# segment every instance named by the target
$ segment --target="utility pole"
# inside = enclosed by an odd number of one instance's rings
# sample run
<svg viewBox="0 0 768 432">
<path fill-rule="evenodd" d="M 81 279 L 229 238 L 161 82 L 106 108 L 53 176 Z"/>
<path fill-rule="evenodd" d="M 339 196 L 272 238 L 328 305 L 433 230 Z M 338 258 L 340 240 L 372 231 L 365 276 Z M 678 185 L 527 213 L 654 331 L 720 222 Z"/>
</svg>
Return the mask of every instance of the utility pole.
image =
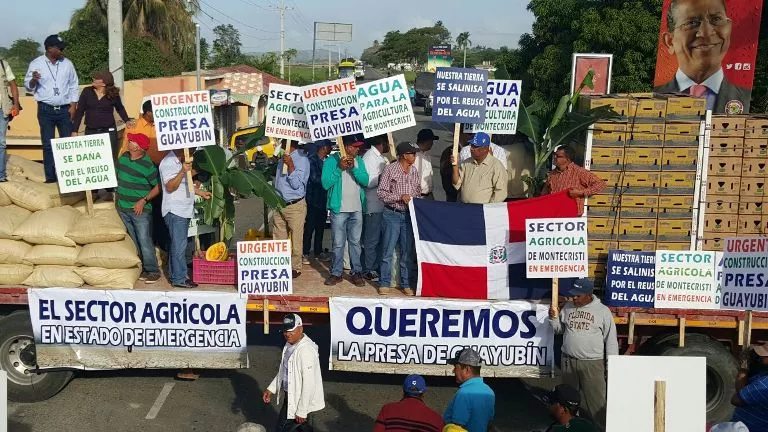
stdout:
<svg viewBox="0 0 768 432">
<path fill-rule="evenodd" d="M 201 44 L 200 23 L 195 23 L 196 31 L 196 86 L 198 91 L 201 90 Z"/>
<path fill-rule="evenodd" d="M 109 69 L 113 75 L 116 86 L 123 92 L 124 82 L 123 45 L 123 27 L 122 4 L 122 0 L 109 0 L 107 8 L 108 20 L 109 67 Z"/>
<path fill-rule="evenodd" d="M 286 10 L 293 8 L 287 7 L 286 8 L 284 0 L 280 0 L 280 5 L 277 7 L 280 12 L 280 21 L 281 25 L 280 36 L 280 78 L 283 79 L 285 78 L 285 59 L 284 55 L 285 49 L 285 14 Z"/>
</svg>

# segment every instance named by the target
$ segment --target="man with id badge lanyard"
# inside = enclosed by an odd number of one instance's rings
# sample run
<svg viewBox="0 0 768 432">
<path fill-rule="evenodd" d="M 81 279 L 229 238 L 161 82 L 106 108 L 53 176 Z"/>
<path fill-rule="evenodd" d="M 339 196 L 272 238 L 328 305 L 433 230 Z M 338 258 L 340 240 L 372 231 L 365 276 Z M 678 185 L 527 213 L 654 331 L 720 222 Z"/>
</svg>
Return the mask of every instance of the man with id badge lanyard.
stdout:
<svg viewBox="0 0 768 432">
<path fill-rule="evenodd" d="M 55 136 L 56 128 L 60 137 L 70 137 L 73 130 L 72 118 L 74 115 L 79 97 L 78 77 L 73 63 L 62 54 L 67 45 L 65 41 L 58 35 L 51 35 L 44 40 L 45 54 L 35 59 L 30 64 L 24 82 L 26 90 L 32 93 L 38 104 L 38 120 L 40 127 L 46 183 L 52 183 L 57 181 L 51 145 L 51 141 Z"/>
</svg>

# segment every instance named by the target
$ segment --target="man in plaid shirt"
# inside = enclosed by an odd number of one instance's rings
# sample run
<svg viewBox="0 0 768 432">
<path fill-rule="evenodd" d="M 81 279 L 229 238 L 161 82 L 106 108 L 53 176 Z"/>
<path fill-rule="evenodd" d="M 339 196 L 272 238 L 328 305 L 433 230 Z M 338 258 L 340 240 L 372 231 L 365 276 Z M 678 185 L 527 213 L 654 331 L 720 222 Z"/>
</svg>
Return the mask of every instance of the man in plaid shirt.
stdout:
<svg viewBox="0 0 768 432">
<path fill-rule="evenodd" d="M 420 197 L 422 193 L 420 176 L 414 164 L 420 148 L 409 142 L 403 142 L 397 145 L 396 150 L 398 160 L 388 165 L 381 174 L 377 194 L 385 206 L 383 217 L 384 232 L 382 239 L 382 259 L 380 269 L 380 287 L 389 287 L 391 283 L 391 267 L 392 256 L 395 246 L 399 244 L 400 250 L 399 267 L 400 289 L 410 288 L 409 273 L 414 249 L 410 216 L 408 212 L 408 203 L 415 197 Z"/>
<path fill-rule="evenodd" d="M 552 194 L 560 192 L 564 190 L 568 190 L 570 196 L 577 199 L 578 204 L 579 216 L 583 215 L 584 207 L 584 198 L 600 193 L 606 186 L 605 182 L 586 169 L 577 165 L 573 161 L 575 152 L 570 146 L 563 146 L 556 150 L 555 155 L 555 162 L 556 169 L 548 174 L 542 194 Z"/>
</svg>

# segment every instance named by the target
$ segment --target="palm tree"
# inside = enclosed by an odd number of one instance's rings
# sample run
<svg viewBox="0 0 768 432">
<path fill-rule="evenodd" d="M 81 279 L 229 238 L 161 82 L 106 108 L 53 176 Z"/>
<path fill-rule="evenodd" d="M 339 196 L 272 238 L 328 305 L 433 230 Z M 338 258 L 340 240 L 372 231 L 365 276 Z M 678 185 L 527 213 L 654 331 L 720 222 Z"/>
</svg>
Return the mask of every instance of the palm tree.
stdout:
<svg viewBox="0 0 768 432">
<path fill-rule="evenodd" d="M 467 49 L 468 45 L 472 45 L 472 41 L 469 38 L 471 33 L 467 32 L 462 32 L 457 36 L 456 41 L 458 47 L 463 48 L 464 61 L 463 62 L 463 67 L 466 67 L 466 59 Z"/>
<path fill-rule="evenodd" d="M 288 64 L 289 78 L 289 84 L 291 81 L 291 60 L 296 57 L 298 53 L 297 49 L 293 48 L 284 51 L 283 56 L 285 60 Z"/>
</svg>

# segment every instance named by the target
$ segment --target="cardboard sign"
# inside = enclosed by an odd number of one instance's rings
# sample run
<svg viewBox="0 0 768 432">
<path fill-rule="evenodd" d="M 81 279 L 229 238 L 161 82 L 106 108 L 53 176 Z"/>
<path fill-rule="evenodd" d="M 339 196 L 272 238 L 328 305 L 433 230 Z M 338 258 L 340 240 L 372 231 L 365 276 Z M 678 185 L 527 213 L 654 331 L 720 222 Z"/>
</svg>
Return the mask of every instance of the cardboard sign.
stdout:
<svg viewBox="0 0 768 432">
<path fill-rule="evenodd" d="M 728 309 L 763 311 L 768 311 L 768 237 L 740 237 L 726 239 L 723 258 L 722 299 L 721 308 Z"/>
<path fill-rule="evenodd" d="M 244 241 L 238 242 L 237 252 L 238 270 L 238 288 L 241 296 L 254 295 L 292 295 L 291 240 L 268 240 L 266 241 Z"/>
<path fill-rule="evenodd" d="M 655 265 L 656 291 L 655 308 L 692 309 L 717 309 L 717 285 L 715 279 L 716 256 L 714 252 L 684 251 L 676 251 L 658 250 L 656 254 Z"/>
<path fill-rule="evenodd" d="M 436 122 L 477 124 L 485 122 L 486 116 L 486 97 L 488 77 L 488 71 L 477 69 L 453 68 L 437 68 L 435 79 L 435 88 L 433 96 L 434 103 L 432 119 Z"/>
<path fill-rule="evenodd" d="M 588 276 L 587 225 L 587 218 L 555 218 L 551 219 L 526 219 L 526 278 L 579 278 Z"/>
<path fill-rule="evenodd" d="M 610 306 L 619 307 L 640 307 L 653 308 L 655 295 L 655 252 L 648 252 L 610 250 L 608 254 L 607 267 L 605 303 Z"/>
<path fill-rule="evenodd" d="M 408 92 L 408 87 L 403 74 L 394 77 L 386 78 L 358 85 L 357 90 L 359 106 L 363 114 L 364 137 L 368 138 L 415 126 L 416 122 Z"/>
<path fill-rule="evenodd" d="M 151 96 L 158 149 L 160 152 L 177 149 L 201 147 L 215 144 L 214 125 L 209 91 L 192 91 L 177 93 L 159 94 Z"/>
<path fill-rule="evenodd" d="M 302 92 L 305 110 L 311 134 L 311 140 L 331 139 L 342 136 L 363 133 L 363 119 L 359 109 L 355 77 L 346 78 L 302 87 Z"/>
<path fill-rule="evenodd" d="M 311 137 L 309 129 L 301 92 L 301 88 L 287 85 L 272 83 L 269 87 L 269 96 L 266 111 L 266 122 L 265 135 L 270 137 L 281 138 L 303 142 L 311 141 Z"/>
<path fill-rule="evenodd" d="M 482 131 L 491 134 L 516 134 L 522 82 L 521 80 L 494 80 L 492 79 L 487 82 L 486 114 L 484 123 L 478 124 L 467 124 L 466 131 L 474 133 Z"/>
<path fill-rule="evenodd" d="M 60 193 L 66 193 L 117 187 L 117 181 L 111 147 L 110 137 L 108 133 L 52 139 L 51 143 L 55 165 L 57 173 Z"/>
</svg>

